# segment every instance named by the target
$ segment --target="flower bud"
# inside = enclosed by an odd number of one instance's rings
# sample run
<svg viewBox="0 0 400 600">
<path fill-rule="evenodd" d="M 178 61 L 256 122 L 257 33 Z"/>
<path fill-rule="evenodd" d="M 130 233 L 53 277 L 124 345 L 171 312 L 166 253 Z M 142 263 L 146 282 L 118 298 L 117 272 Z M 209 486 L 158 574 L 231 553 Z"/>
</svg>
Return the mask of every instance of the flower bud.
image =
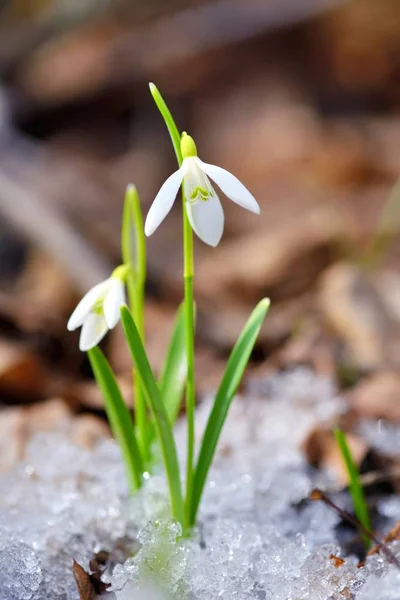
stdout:
<svg viewBox="0 0 400 600">
<path fill-rule="evenodd" d="M 183 159 L 191 157 L 197 156 L 197 148 L 195 143 L 192 137 L 190 136 L 185 132 L 182 133 L 181 142 L 181 150 Z"/>
</svg>

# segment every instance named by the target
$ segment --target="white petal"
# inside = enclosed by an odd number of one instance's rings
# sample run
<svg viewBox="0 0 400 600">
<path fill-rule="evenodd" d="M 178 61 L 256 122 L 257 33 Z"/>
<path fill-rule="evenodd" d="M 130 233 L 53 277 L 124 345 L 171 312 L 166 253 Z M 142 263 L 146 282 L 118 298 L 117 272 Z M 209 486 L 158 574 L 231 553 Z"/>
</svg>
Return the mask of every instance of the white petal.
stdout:
<svg viewBox="0 0 400 600">
<path fill-rule="evenodd" d="M 256 200 L 246 187 L 232 174 L 223 168 L 205 163 L 196 157 L 196 161 L 202 170 L 219 186 L 226 196 L 239 205 L 257 214 L 260 214 L 260 208 Z"/>
<path fill-rule="evenodd" d="M 211 197 L 206 201 L 198 201 L 193 204 L 186 202 L 186 207 L 189 221 L 193 229 L 200 239 L 207 244 L 213 246 L 217 246 L 222 236 L 224 225 L 224 215 L 222 207 L 218 197 L 214 192 L 215 195 Z"/>
<path fill-rule="evenodd" d="M 92 308 L 96 303 L 99 300 L 104 296 L 110 283 L 110 278 L 92 287 L 81 300 L 76 307 L 69 319 L 67 325 L 67 329 L 71 332 L 82 325 L 86 317 Z"/>
<path fill-rule="evenodd" d="M 117 278 L 112 278 L 110 285 L 103 303 L 103 311 L 106 322 L 109 329 L 113 329 L 119 321 L 120 315 L 120 309 L 121 305 L 125 304 L 125 295 L 123 282 Z"/>
<path fill-rule="evenodd" d="M 82 352 L 86 351 L 92 348 L 98 344 L 107 332 L 108 330 L 107 324 L 103 315 L 97 313 L 91 312 L 87 316 L 83 324 L 80 336 L 79 347 Z"/>
<path fill-rule="evenodd" d="M 164 182 L 152 204 L 148 213 L 145 224 L 145 232 L 146 236 L 152 235 L 167 215 L 171 209 L 175 200 L 178 191 L 183 179 L 184 170 L 182 167 L 174 173 Z"/>
</svg>

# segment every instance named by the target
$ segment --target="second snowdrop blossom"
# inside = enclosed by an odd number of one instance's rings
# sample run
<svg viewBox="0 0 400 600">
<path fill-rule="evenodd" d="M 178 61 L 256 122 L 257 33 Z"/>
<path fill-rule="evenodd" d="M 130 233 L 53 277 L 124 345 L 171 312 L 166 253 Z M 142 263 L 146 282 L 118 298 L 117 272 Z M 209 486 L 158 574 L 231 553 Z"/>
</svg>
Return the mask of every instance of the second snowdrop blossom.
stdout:
<svg viewBox="0 0 400 600">
<path fill-rule="evenodd" d="M 244 208 L 257 214 L 261 212 L 256 200 L 243 184 L 232 174 L 220 167 L 205 163 L 198 158 L 194 139 L 184 132 L 181 139 L 181 150 L 183 158 L 182 166 L 167 179 L 159 191 L 148 213 L 145 224 L 145 232 L 148 237 L 156 230 L 172 208 L 179 189 L 183 183 L 186 210 L 191 227 L 202 241 L 211 246 L 217 246 L 222 236 L 224 227 L 224 215 L 221 203 L 210 181 L 211 178 L 227 197 Z"/>
<path fill-rule="evenodd" d="M 126 266 L 120 266 L 115 269 L 110 277 L 96 285 L 88 291 L 78 304 L 69 319 L 67 327 L 70 332 L 82 326 L 80 337 L 79 345 L 80 351 L 87 351 L 94 347 L 99 343 L 109 330 L 114 328 L 120 319 L 120 308 L 125 302 L 125 294 L 124 285 L 127 268 Z"/>
</svg>

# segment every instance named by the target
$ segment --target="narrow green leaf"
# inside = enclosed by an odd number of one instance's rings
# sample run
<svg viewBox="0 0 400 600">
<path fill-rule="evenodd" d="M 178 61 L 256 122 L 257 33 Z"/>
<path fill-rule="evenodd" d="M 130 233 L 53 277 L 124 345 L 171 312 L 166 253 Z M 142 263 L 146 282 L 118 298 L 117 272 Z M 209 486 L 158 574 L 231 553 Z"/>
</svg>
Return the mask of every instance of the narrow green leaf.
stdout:
<svg viewBox="0 0 400 600">
<path fill-rule="evenodd" d="M 162 373 L 159 380 L 159 384 L 160 390 L 169 419 L 173 427 L 178 416 L 186 381 L 187 373 L 187 363 L 185 339 L 185 319 L 184 306 L 182 303 L 178 310 L 173 331 L 167 351 Z"/>
<path fill-rule="evenodd" d="M 180 407 L 183 397 L 187 376 L 187 362 L 185 338 L 185 319 L 184 304 L 182 303 L 178 309 L 174 327 L 166 354 L 163 369 L 158 381 L 161 394 L 169 419 L 171 426 L 174 427 L 178 416 Z M 153 421 L 148 424 L 149 430 L 148 439 L 151 447 L 156 435 L 155 423 Z"/>
<path fill-rule="evenodd" d="M 144 306 L 145 298 L 146 260 L 146 246 L 140 202 L 136 188 L 133 184 L 129 184 L 126 190 L 121 233 L 121 251 L 124 265 L 129 266 L 129 272 L 126 279 L 130 308 L 142 340 L 144 341 L 145 331 Z M 149 434 L 151 433 L 146 408 L 146 403 L 140 383 L 133 369 L 133 381 L 135 404 L 135 413 L 138 441 L 143 457 L 144 463 L 148 464 L 150 457 L 150 443 Z"/>
<path fill-rule="evenodd" d="M 184 511 L 179 466 L 174 438 L 166 409 L 147 357 L 139 334 L 134 321 L 127 307 L 123 306 L 121 310 L 121 317 L 128 346 L 144 391 L 148 404 L 153 414 L 159 439 L 170 492 L 172 515 L 184 526 Z"/>
<path fill-rule="evenodd" d="M 365 498 L 363 488 L 361 484 L 358 470 L 353 458 L 344 433 L 341 429 L 336 429 L 334 433 L 344 464 L 345 464 L 349 479 L 349 488 L 353 503 L 354 511 L 358 519 L 366 529 L 371 530 L 371 525 L 368 508 Z M 360 530 L 361 535 L 363 539 L 364 545 L 368 548 L 370 544 L 369 538 Z"/>
<path fill-rule="evenodd" d="M 127 472 L 128 480 L 131 491 L 135 491 L 141 487 L 143 468 L 142 459 L 137 442 L 134 428 L 129 411 L 125 403 L 118 385 L 112 370 L 107 360 L 102 352 L 97 346 L 87 352 L 96 381 L 100 389 L 104 399 L 106 413 L 114 436 L 121 449 Z"/>
<path fill-rule="evenodd" d="M 136 188 L 133 184 L 129 184 L 126 189 L 121 232 L 121 248 L 123 263 L 130 266 L 140 285 L 143 285 L 146 275 L 146 247 L 142 214 L 139 196 Z"/>
<path fill-rule="evenodd" d="M 132 185 L 128 185 L 126 189 L 122 219 L 121 232 L 121 251 L 123 264 L 129 266 L 131 270 L 130 275 L 134 277 L 136 270 L 136 230 L 134 218 L 133 204 L 136 196 L 137 196 L 136 188 Z"/>
<path fill-rule="evenodd" d="M 216 448 L 220 434 L 232 400 L 240 383 L 264 320 L 270 305 L 269 299 L 265 298 L 254 309 L 240 335 L 231 353 L 212 408 L 203 437 L 194 477 L 192 502 L 191 507 L 191 524 L 194 526 L 201 497 L 207 476 Z"/>
<path fill-rule="evenodd" d="M 177 127 L 171 113 L 168 108 L 163 98 L 154 83 L 149 84 L 150 91 L 157 106 L 164 120 L 170 135 L 171 139 L 179 166 L 183 165 L 182 164 L 182 157 L 180 141 L 181 141 L 181 137 Z"/>
</svg>

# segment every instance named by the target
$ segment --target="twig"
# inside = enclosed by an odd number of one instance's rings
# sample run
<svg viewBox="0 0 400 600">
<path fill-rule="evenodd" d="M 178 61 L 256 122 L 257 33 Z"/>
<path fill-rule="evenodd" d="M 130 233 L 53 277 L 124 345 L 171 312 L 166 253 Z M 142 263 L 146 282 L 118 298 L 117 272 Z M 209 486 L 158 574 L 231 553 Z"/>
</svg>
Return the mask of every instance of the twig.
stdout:
<svg viewBox="0 0 400 600">
<path fill-rule="evenodd" d="M 311 492 L 309 496 L 311 500 L 318 500 L 322 501 L 333 510 L 344 520 L 348 521 L 355 527 L 363 532 L 366 537 L 373 541 L 386 557 L 391 564 L 393 564 L 400 569 L 400 562 L 394 554 L 383 541 L 378 539 L 373 532 L 366 527 L 356 518 L 336 505 L 326 494 L 319 489 L 315 488 Z"/>
</svg>

